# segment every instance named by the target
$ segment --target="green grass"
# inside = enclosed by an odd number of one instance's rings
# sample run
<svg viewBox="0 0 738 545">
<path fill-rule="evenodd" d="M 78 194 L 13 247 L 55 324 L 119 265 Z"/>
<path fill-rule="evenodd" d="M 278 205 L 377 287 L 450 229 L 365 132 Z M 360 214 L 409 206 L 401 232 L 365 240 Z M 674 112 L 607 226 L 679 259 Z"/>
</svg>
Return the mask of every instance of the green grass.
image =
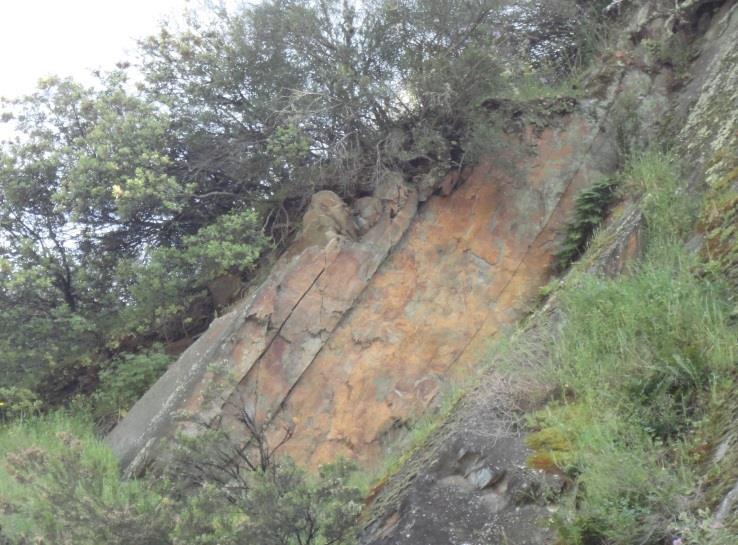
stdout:
<svg viewBox="0 0 738 545">
<path fill-rule="evenodd" d="M 59 412 L 47 416 L 18 420 L 0 427 L 0 458 L 3 462 L 0 466 L 0 490 L 4 499 L 13 498 L 23 494 L 24 487 L 12 477 L 5 462 L 6 457 L 11 453 L 24 451 L 30 448 L 38 448 L 45 451 L 59 451 L 62 447 L 61 434 L 70 434 L 80 439 L 86 446 L 86 455 L 105 464 L 112 464 L 117 469 L 112 453 L 93 435 L 91 422 L 86 417 L 72 416 Z"/>
<path fill-rule="evenodd" d="M 108 447 L 94 435 L 92 422 L 88 417 L 57 412 L 46 416 L 14 421 L 0 428 L 0 506 L 0 528 L 13 539 L 32 539 L 39 535 L 56 537 L 58 543 L 66 543 L 74 537 L 77 543 L 96 543 L 98 539 L 105 540 L 106 526 L 123 519 L 122 514 L 131 515 L 130 519 L 153 512 L 160 498 L 152 492 L 145 481 L 125 480 L 120 477 L 117 460 Z"/>
<path fill-rule="evenodd" d="M 731 321 L 726 286 L 697 276 L 698 257 L 685 250 L 684 239 L 691 230 L 696 213 L 692 198 L 684 193 L 675 160 L 665 153 L 650 152 L 630 160 L 623 174 L 631 190 L 642 191 L 646 223 L 646 247 L 644 259 L 626 274 L 610 279 L 579 272 L 558 294 L 564 317 L 564 325 L 542 377 L 563 392 L 561 398 L 533 416 L 530 423 L 536 431 L 528 442 L 535 449 L 530 463 L 540 468 L 562 470 L 571 480 L 573 491 L 569 506 L 553 519 L 563 544 L 662 544 L 680 536 L 685 544 L 738 542 L 738 527 L 713 528 L 704 521 L 718 498 L 708 501 L 699 479 L 704 477 L 705 452 L 736 423 L 724 415 L 726 392 L 734 390 L 738 356 L 738 327 Z M 717 477 L 710 486 L 725 490 L 729 479 Z"/>
</svg>

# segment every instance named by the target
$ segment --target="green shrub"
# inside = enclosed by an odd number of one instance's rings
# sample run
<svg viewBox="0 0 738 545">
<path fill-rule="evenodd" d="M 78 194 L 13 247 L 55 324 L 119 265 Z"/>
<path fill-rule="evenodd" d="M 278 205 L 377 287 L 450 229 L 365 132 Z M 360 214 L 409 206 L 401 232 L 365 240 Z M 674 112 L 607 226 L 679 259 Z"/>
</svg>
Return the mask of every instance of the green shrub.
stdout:
<svg viewBox="0 0 738 545">
<path fill-rule="evenodd" d="M 146 336 L 157 330 L 164 339 L 184 337 L 188 334 L 189 321 L 196 313 L 193 309 L 199 299 L 203 299 L 207 284 L 221 275 L 228 273 L 239 275 L 252 272 L 261 253 L 269 244 L 261 229 L 261 221 L 258 214 L 252 209 L 242 209 L 221 215 L 211 223 L 191 235 L 184 236 L 179 247 L 162 247 L 151 250 L 149 257 L 145 262 L 122 260 L 118 263 L 117 278 L 120 285 L 125 287 L 127 291 L 119 294 L 121 299 L 130 297 L 134 303 L 123 308 L 116 326 L 121 337 L 132 333 Z"/>
<path fill-rule="evenodd" d="M 90 423 L 84 419 L 69 417 L 58 413 L 49 416 L 12 424 L 0 431 L 0 456 L 4 460 L 0 470 L 1 509 L 0 524 L 11 539 L 23 542 L 85 545 L 114 544 L 165 545 L 169 518 L 164 515 L 162 499 L 146 482 L 121 480 L 116 459 L 110 450 L 92 435 Z"/>
<path fill-rule="evenodd" d="M 240 545 L 244 543 L 258 543 L 262 545 L 314 545 L 341 544 L 351 542 L 356 520 L 362 505 L 360 491 L 347 483 L 354 468 L 345 462 L 323 466 L 318 476 L 312 478 L 287 460 L 265 472 L 257 471 L 249 474 L 250 486 L 237 497 L 228 499 L 216 483 L 208 483 L 189 495 L 178 510 L 176 526 L 172 533 L 172 543 L 178 545 Z"/>
<path fill-rule="evenodd" d="M 148 389 L 164 372 L 171 361 L 171 357 L 163 352 L 159 346 L 149 351 L 137 354 L 124 354 L 113 360 L 100 374 L 100 383 L 92 401 L 97 418 L 116 417 L 121 417 Z"/>
<path fill-rule="evenodd" d="M 688 39 L 683 33 L 674 33 L 668 37 L 660 40 L 647 39 L 642 42 L 649 55 L 652 63 L 666 65 L 673 69 L 676 77 L 685 78 L 690 62 L 693 60 L 695 52 Z"/>
<path fill-rule="evenodd" d="M 337 545 L 349 542 L 353 537 L 357 518 L 363 504 L 361 491 L 350 483 L 354 467 L 343 461 L 321 467 L 318 475 L 309 475 L 287 459 L 275 460 L 265 469 L 250 469 L 240 463 L 240 458 L 213 458 L 205 451 L 191 461 L 203 466 L 229 464 L 210 475 L 216 478 L 195 482 L 152 476 L 137 479 L 122 479 L 115 456 L 92 432 L 93 426 L 89 419 L 57 413 L 9 424 L 0 430 L 0 544 L 4 538 L 9 544 L 50 543 L 64 545 L 241 545 L 246 542 L 267 545 Z M 236 473 L 242 473 L 238 481 L 227 477 Z"/>
<path fill-rule="evenodd" d="M 238 421 L 227 428 L 194 419 L 199 431 L 191 436 L 180 436 L 174 447 L 168 469 L 173 487 L 172 496 L 179 497 L 184 486 L 187 498 L 177 508 L 177 524 L 172 534 L 175 544 L 239 545 L 243 543 L 257 543 L 265 545 L 339 545 L 351 539 L 362 504 L 362 490 L 354 484 L 354 465 L 344 461 L 322 466 L 317 475 L 311 475 L 299 468 L 288 458 L 278 456 L 277 451 L 292 437 L 293 427 L 286 426 L 281 437 L 271 429 L 269 433 L 256 420 L 244 404 L 233 403 L 229 409 L 238 412 Z"/>
<path fill-rule="evenodd" d="M 12 420 L 18 418 L 24 418 L 36 415 L 41 408 L 42 404 L 34 392 L 25 388 L 13 387 L 0 387 L 0 422 L 7 420 Z"/>
</svg>

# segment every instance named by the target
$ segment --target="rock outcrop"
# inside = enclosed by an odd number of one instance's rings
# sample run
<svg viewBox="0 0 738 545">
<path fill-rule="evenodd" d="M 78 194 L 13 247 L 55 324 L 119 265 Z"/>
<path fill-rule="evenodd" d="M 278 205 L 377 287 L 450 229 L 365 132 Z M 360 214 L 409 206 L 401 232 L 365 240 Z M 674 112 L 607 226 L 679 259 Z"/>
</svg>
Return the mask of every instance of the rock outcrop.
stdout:
<svg viewBox="0 0 738 545">
<path fill-rule="evenodd" d="M 193 414 L 206 421 L 221 416 L 236 387 L 248 391 L 263 370 L 268 370 L 270 381 L 261 383 L 258 396 L 248 398 L 260 415 L 262 420 L 276 411 L 289 391 L 323 346 L 342 317 L 352 306 L 389 252 L 407 229 L 416 212 L 417 196 L 409 188 L 402 206 L 393 217 L 385 213 L 358 243 L 347 236 L 346 229 L 353 224 L 346 206 L 334 195 L 321 194 L 315 199 L 309 235 L 314 243 L 297 240 L 305 247 L 298 252 L 286 252 L 257 291 L 227 314 L 215 320 L 209 328 L 147 392 L 108 436 L 107 441 L 119 457 L 125 470 L 133 474 L 158 455 L 161 442 L 189 429 L 185 416 Z"/>
<path fill-rule="evenodd" d="M 451 374 L 461 374 L 481 361 L 489 339 L 522 316 L 539 287 L 546 281 L 555 237 L 569 213 L 575 193 L 601 175 L 600 168 L 614 167 L 613 152 L 594 119 L 581 111 L 562 118 L 541 131 L 528 130 L 524 136 L 525 158 L 491 158 L 466 174 L 463 183 L 447 197 L 434 196 L 423 206 L 404 237 L 379 270 L 283 402 L 283 417 L 294 422 L 295 434 L 285 448 L 290 455 L 312 466 L 343 455 L 370 466 L 408 421 L 430 404 Z M 275 380 L 266 368 L 259 377 L 261 387 Z"/>
<path fill-rule="evenodd" d="M 601 118 L 592 103 L 550 116 L 547 124 L 524 125 L 509 135 L 508 153 L 489 158 L 475 168 L 439 181 L 441 194 L 431 197 L 417 214 L 418 195 L 392 172 L 380 181 L 374 196 L 358 200 L 353 212 L 332 192 L 316 193 L 306 215 L 304 231 L 253 296 L 217 321 L 146 394 L 107 438 L 109 443 L 131 471 L 156 453 L 158 441 L 190 428 L 177 417 L 189 413 L 206 420 L 229 414 L 227 407 L 244 403 L 261 423 L 288 420 L 294 427 L 294 435 L 284 449 L 302 464 L 313 466 L 343 455 L 370 465 L 405 422 L 430 404 L 450 374 L 461 373 L 478 362 L 490 336 L 520 318 L 532 296 L 547 279 L 555 238 L 568 215 L 575 193 L 615 166 L 615 152 L 609 138 L 601 132 Z"/>
<path fill-rule="evenodd" d="M 664 119 L 671 110 L 686 117 L 689 107 L 669 100 L 669 75 L 650 68 L 629 51 L 615 56 L 600 98 L 579 102 L 572 98 L 546 99 L 522 108 L 507 101 L 491 101 L 484 107 L 510 113 L 505 150 L 462 173 L 455 172 L 422 190 L 422 196 L 396 172 L 380 176 L 375 193 L 348 206 L 335 194 L 324 191 L 315 195 L 306 214 L 302 234 L 279 261 L 259 289 L 215 322 L 141 399 L 107 438 L 128 472 L 134 472 L 158 455 L 162 441 L 192 430 L 183 415 L 193 414 L 207 421 L 223 417 L 224 426 L 234 422 L 228 407 L 244 405 L 263 427 L 287 420 L 295 431 L 285 450 L 301 464 L 312 467 L 344 455 L 371 466 L 411 419 L 430 405 L 446 381 L 489 359 L 488 341 L 523 315 L 540 286 L 546 282 L 557 238 L 579 191 L 617 167 L 620 136 L 631 115 L 650 120 Z M 636 207 L 627 208 L 611 257 L 604 258 L 602 272 L 617 274 L 628 257 L 638 252 L 640 216 Z M 486 453 L 486 462 L 458 470 L 445 466 L 449 479 L 463 478 L 473 490 L 502 486 Z M 724 38 L 722 47 L 704 51 L 700 73 L 714 82 L 715 59 L 734 58 Z M 648 96 L 629 111 L 617 104 L 625 93 Z M 692 99 L 707 109 L 697 89 L 691 84 Z M 724 26 L 731 27 L 729 10 L 720 12 Z M 664 24 L 644 13 L 645 25 Z M 639 28 L 633 35 L 646 36 L 650 30 Z M 690 120 L 685 131 L 701 130 Z"/>
<path fill-rule="evenodd" d="M 354 241 L 358 238 L 357 228 L 351 211 L 344 201 L 332 191 L 320 191 L 311 196 L 311 201 L 303 217 L 301 232 L 286 253 L 286 258 L 298 255 L 304 250 L 312 246 L 324 247 L 335 238 L 342 237 Z"/>
</svg>

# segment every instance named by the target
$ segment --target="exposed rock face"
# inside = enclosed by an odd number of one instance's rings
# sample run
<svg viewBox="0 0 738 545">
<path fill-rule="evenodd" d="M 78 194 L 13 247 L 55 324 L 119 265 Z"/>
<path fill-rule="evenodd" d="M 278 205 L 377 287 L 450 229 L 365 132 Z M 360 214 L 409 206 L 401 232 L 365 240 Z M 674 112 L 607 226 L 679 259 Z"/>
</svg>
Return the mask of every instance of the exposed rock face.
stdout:
<svg viewBox="0 0 738 545">
<path fill-rule="evenodd" d="M 224 414 L 233 403 L 245 403 L 261 422 L 284 418 L 295 424 L 295 434 L 285 448 L 298 462 L 312 466 L 345 455 L 370 465 L 397 427 L 430 403 L 448 375 L 477 364 L 489 337 L 521 316 L 529 299 L 545 281 L 557 231 L 566 218 L 576 193 L 614 165 L 615 153 L 601 133 L 595 110 L 587 106 L 543 126 L 527 128 L 510 138 L 509 155 L 490 159 L 463 176 L 453 175 L 440 187 L 445 195 L 432 196 L 416 216 L 418 194 L 392 172 L 381 180 L 373 197 L 355 205 L 358 229 L 347 206 L 333 192 L 316 193 L 305 217 L 303 233 L 253 297 L 213 323 L 209 329 L 132 409 L 107 439 L 127 467 L 132 470 L 156 452 L 157 441 L 188 428 L 175 417 L 184 411 L 209 419 Z M 214 364 L 229 370 L 232 381 L 213 371 Z"/>
<path fill-rule="evenodd" d="M 345 312 L 352 306 L 390 250 L 405 232 L 416 212 L 417 196 L 409 189 L 404 204 L 393 218 L 386 214 L 359 242 L 338 235 L 337 226 L 350 215 L 348 210 L 332 196 L 322 196 L 318 204 L 327 202 L 328 212 L 338 212 L 329 227 L 336 234 L 324 245 L 308 245 L 296 255 L 286 254 L 277 264 L 268 278 L 254 294 L 229 313 L 215 320 L 208 329 L 137 403 L 106 439 L 128 472 L 135 472 L 157 454 L 161 439 L 171 438 L 177 431 L 186 431 L 187 426 L 176 418 L 183 413 L 196 414 L 205 421 L 220 415 L 236 384 L 243 383 L 246 391 L 253 378 L 262 368 L 275 371 L 259 390 L 260 412 L 272 412 L 281 402 L 284 390 L 289 390 L 323 345 Z"/>
<path fill-rule="evenodd" d="M 384 206 L 389 209 L 391 215 L 395 215 L 404 204 L 408 196 L 408 190 L 401 174 L 394 172 L 387 172 L 378 182 L 373 196 L 378 199 Z"/>
<path fill-rule="evenodd" d="M 515 166 L 499 167 L 491 160 L 471 171 L 462 185 L 447 198 L 435 195 L 424 205 L 401 243 L 394 250 L 298 382 L 285 398 L 284 415 L 295 422 L 295 434 L 285 448 L 289 454 L 311 465 L 327 462 L 339 455 L 351 457 L 369 465 L 381 454 L 384 444 L 405 421 L 429 404 L 451 373 L 464 373 L 464 369 L 479 363 L 490 336 L 519 318 L 539 286 L 546 281 L 555 235 L 567 218 L 574 194 L 599 176 L 598 168 L 612 164 L 610 147 L 601 138 L 595 121 L 578 113 L 560 120 L 560 125 L 525 135 L 531 152 Z M 260 385 L 272 382 L 269 371 L 260 374 Z M 498 158 L 495 162 L 510 164 Z"/>
</svg>

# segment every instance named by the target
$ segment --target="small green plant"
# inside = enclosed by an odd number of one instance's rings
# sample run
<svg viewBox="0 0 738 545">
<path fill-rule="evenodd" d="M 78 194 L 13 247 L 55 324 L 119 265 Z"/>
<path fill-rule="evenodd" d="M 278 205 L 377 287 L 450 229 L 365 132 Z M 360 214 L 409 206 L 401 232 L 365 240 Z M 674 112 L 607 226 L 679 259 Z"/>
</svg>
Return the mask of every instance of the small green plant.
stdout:
<svg viewBox="0 0 738 545">
<path fill-rule="evenodd" d="M 503 93 L 504 97 L 521 101 L 531 101 L 544 98 L 577 97 L 582 95 L 583 87 L 582 72 L 578 69 L 564 77 L 552 77 L 553 81 L 547 81 L 545 75 L 538 70 L 525 71 L 510 79 L 507 90 Z"/>
<path fill-rule="evenodd" d="M 661 41 L 652 39 L 645 39 L 641 42 L 643 46 L 649 54 L 655 60 L 660 60 L 663 54 L 665 42 Z"/>
<path fill-rule="evenodd" d="M 560 248 L 555 254 L 555 268 L 558 272 L 562 272 L 583 255 L 589 241 L 597 228 L 604 220 L 615 197 L 618 184 L 618 180 L 614 178 L 606 178 L 597 182 L 577 196 L 574 208 L 574 216 L 565 228 L 565 236 Z"/>
<path fill-rule="evenodd" d="M 640 101 L 637 95 L 634 91 L 630 90 L 619 95 L 612 107 L 612 115 L 615 131 L 615 136 L 618 153 L 621 164 L 625 164 L 631 155 L 638 147 L 637 135 L 641 134 L 641 120 L 638 114 L 638 109 Z"/>
<path fill-rule="evenodd" d="M 706 509 L 700 509 L 695 513 L 687 512 L 683 512 L 679 514 L 676 521 L 671 525 L 670 530 L 673 536 L 672 543 L 680 539 L 683 544 L 733 545 L 736 541 L 736 533 L 730 529 L 720 524 L 716 524 L 711 512 Z"/>
<path fill-rule="evenodd" d="M 561 280 L 558 278 L 553 278 L 538 290 L 537 296 L 538 302 L 543 302 L 557 290 L 561 284 Z"/>
<path fill-rule="evenodd" d="M 643 45 L 650 56 L 653 62 L 664 65 L 671 68 L 675 71 L 677 77 L 683 77 L 686 70 L 694 54 L 694 50 L 690 45 L 688 39 L 680 33 L 675 33 L 667 38 L 659 40 L 647 39 L 643 41 Z"/>
<path fill-rule="evenodd" d="M 42 403 L 35 393 L 28 389 L 15 387 L 0 388 L 0 422 L 21 418 L 25 418 L 37 415 L 42 406 Z"/>
</svg>

